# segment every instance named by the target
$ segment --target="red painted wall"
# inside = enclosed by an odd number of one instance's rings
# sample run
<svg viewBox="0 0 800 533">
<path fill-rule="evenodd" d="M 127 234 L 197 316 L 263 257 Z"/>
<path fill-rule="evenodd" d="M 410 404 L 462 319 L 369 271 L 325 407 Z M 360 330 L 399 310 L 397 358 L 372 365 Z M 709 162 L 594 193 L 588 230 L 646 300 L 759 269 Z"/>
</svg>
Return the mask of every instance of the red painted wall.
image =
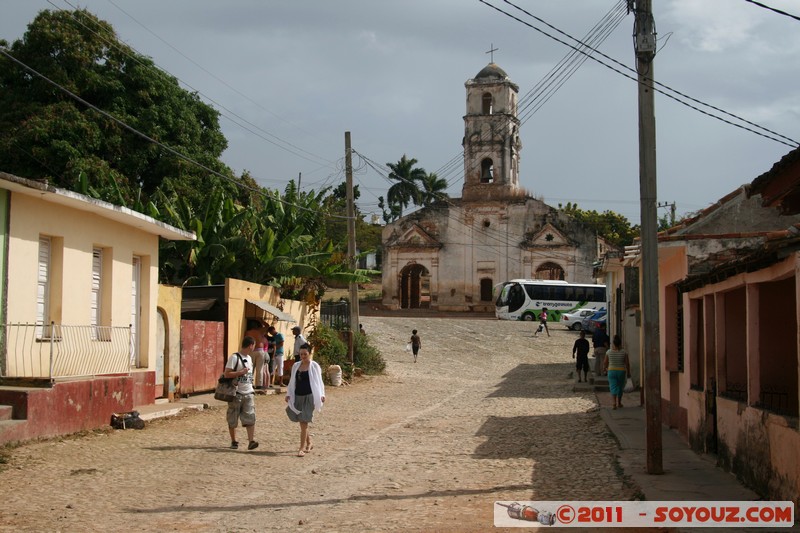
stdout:
<svg viewBox="0 0 800 533">
<path fill-rule="evenodd" d="M 52 388 L 35 388 L 7 387 L 0 390 L 0 404 L 14 406 L 13 417 L 21 423 L 9 425 L 0 430 L 0 443 L 69 434 L 108 426 L 112 413 L 131 411 L 136 406 L 154 403 L 155 377 L 154 372 L 142 372 L 129 375 L 114 376 L 78 381 L 55 383 Z"/>
<path fill-rule="evenodd" d="M 181 349 L 180 380 L 177 388 L 180 394 L 187 394 L 211 391 L 216 387 L 217 380 L 224 367 L 225 359 L 224 346 L 225 324 L 220 322 L 181 320 Z"/>
</svg>

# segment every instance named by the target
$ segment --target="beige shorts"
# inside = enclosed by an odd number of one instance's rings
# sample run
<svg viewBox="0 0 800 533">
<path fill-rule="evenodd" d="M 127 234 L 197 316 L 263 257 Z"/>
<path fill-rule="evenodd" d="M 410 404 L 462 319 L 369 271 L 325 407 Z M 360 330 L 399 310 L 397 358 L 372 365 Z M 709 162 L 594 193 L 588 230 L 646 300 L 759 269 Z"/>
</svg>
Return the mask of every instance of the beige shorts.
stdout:
<svg viewBox="0 0 800 533">
<path fill-rule="evenodd" d="M 228 409 L 226 415 L 227 422 L 229 427 L 236 428 L 240 420 L 243 427 L 253 426 L 256 421 L 254 401 L 254 394 L 241 395 L 237 393 L 236 398 L 232 401 L 228 403 Z"/>
<path fill-rule="evenodd" d="M 272 369 L 273 375 L 282 377 L 284 374 L 284 359 L 283 355 L 273 356 L 272 363 Z"/>
</svg>

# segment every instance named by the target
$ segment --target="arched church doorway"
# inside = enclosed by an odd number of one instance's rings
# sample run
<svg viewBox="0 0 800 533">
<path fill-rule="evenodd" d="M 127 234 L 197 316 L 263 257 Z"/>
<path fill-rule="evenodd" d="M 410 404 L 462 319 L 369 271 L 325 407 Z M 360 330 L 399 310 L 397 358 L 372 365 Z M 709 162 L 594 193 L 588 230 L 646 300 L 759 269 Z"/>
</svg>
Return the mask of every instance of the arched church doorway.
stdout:
<svg viewBox="0 0 800 533">
<path fill-rule="evenodd" d="M 430 276 L 428 271 L 424 266 L 417 264 L 410 264 L 403 268 L 400 274 L 400 298 L 401 308 L 426 308 L 430 307 Z"/>
<path fill-rule="evenodd" d="M 535 279 L 552 280 L 565 280 L 565 273 L 562 267 L 555 263 L 551 262 L 547 262 L 540 265 L 536 270 Z"/>
</svg>

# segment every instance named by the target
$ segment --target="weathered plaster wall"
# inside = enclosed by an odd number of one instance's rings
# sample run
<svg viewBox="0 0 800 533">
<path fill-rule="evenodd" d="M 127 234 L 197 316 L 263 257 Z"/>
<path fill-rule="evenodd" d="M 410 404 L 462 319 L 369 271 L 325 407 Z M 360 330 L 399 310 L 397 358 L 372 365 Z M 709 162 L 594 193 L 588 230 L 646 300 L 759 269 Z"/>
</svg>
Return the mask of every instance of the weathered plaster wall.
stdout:
<svg viewBox="0 0 800 533">
<path fill-rule="evenodd" d="M 166 377 L 165 388 L 167 397 L 171 398 L 174 393 L 180 375 L 181 339 L 181 307 L 182 291 L 181 287 L 158 285 L 158 309 L 163 315 L 165 319 L 165 351 L 164 370 Z"/>
<path fill-rule="evenodd" d="M 562 216 L 541 201 L 531 198 L 503 202 L 469 202 L 432 209 L 424 209 L 386 226 L 381 234 L 385 247 L 382 282 L 384 306 L 399 308 L 400 275 L 404 267 L 415 263 L 424 266 L 430 274 L 431 306 L 440 310 L 466 311 L 473 310 L 490 311 L 494 309 L 493 301 L 481 301 L 480 280 L 489 277 L 494 285 L 514 278 L 533 278 L 539 266 L 550 261 L 564 268 L 566 280 L 573 282 L 592 282 L 592 262 L 596 259 L 596 238 L 591 232 L 568 217 Z M 415 224 L 424 229 L 441 247 L 434 246 L 429 243 L 404 243 L 393 245 L 394 240 L 402 237 Z M 530 240 L 546 226 L 566 235 L 567 241 L 563 243 L 534 242 Z"/>
<path fill-rule="evenodd" d="M 113 376 L 88 380 L 55 383 L 52 388 L 30 388 L 0 387 L 0 404 L 13 405 L 13 419 L 25 421 L 0 428 L 0 444 L 73 433 L 109 426 L 111 414 L 133 410 L 134 406 L 153 403 L 154 372 L 139 372 L 126 376 Z"/>
<path fill-rule="evenodd" d="M 800 494 L 800 462 L 797 457 L 800 446 L 800 435 L 795 428 L 791 427 L 787 418 L 769 413 L 759 409 L 746 406 L 742 403 L 720 397 L 717 402 L 719 437 L 719 459 L 723 466 L 733 472 L 737 477 L 760 493 L 773 500 L 792 500 L 797 505 Z"/>
</svg>

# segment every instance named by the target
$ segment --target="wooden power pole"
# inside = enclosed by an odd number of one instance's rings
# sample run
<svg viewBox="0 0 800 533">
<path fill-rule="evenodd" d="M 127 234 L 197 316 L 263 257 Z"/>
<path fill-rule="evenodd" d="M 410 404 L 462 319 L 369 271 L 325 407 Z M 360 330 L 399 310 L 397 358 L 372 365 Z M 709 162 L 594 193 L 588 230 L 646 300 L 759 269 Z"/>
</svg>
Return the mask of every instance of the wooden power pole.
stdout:
<svg viewBox="0 0 800 533">
<path fill-rule="evenodd" d="M 657 219 L 656 137 L 653 88 L 656 39 L 651 0 L 635 0 L 635 17 L 634 38 L 638 78 L 640 186 L 641 232 L 642 263 L 641 268 L 642 326 L 645 378 L 644 389 L 646 424 L 646 471 L 650 474 L 663 474 L 661 407 L 659 305 Z"/>
<path fill-rule="evenodd" d="M 351 143 L 349 131 L 345 133 L 345 144 L 346 184 L 347 217 L 348 239 L 348 260 L 350 269 L 354 271 L 357 265 L 356 260 L 355 210 L 353 185 Z M 354 362 L 354 355 L 353 351 L 354 335 L 358 331 L 359 323 L 358 283 L 352 281 L 349 285 L 350 309 L 350 340 L 348 343 L 348 354 L 351 367 Z"/>
</svg>

